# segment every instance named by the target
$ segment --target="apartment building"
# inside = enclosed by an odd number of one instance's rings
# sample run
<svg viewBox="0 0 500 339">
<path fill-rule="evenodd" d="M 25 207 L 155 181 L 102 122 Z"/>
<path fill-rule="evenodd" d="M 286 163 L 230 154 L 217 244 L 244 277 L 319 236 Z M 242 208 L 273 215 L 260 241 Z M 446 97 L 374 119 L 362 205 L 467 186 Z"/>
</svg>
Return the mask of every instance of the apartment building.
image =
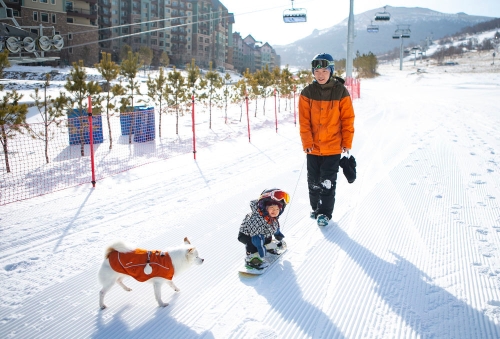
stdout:
<svg viewBox="0 0 500 339">
<path fill-rule="evenodd" d="M 56 56 L 60 58 L 59 63 L 68 65 L 83 59 L 86 66 L 92 66 L 99 61 L 101 52 L 111 53 L 114 62 L 120 62 L 120 52 L 125 45 L 130 46 L 134 52 L 145 46 L 153 50 L 153 65 L 157 65 L 162 52 L 167 53 L 171 64 L 182 67 L 189 63 L 193 58 L 200 67 L 207 68 L 211 62 L 213 68 L 218 70 L 235 69 L 243 73 L 248 67 L 252 73 L 268 64 L 271 69 L 279 65 L 279 57 L 268 43 L 263 44 L 249 35 L 243 40 L 238 32 L 233 33 L 234 15 L 218 0 L 0 0 L 4 2 L 10 10 L 4 19 L 0 14 L 0 21 L 13 25 L 15 20 L 23 28 L 36 34 L 49 36 L 60 35 L 64 38 L 64 46 L 62 50 L 53 50 L 43 53 L 48 56 Z"/>
<path fill-rule="evenodd" d="M 243 39 L 238 31 L 232 34 L 233 41 L 232 48 L 232 60 L 234 69 L 239 71 L 240 73 L 244 73 L 247 69 L 252 73 L 262 69 L 267 65 L 270 70 L 281 65 L 281 60 L 280 58 L 270 44 L 258 41 L 251 35 L 249 35 Z"/>
<path fill-rule="evenodd" d="M 229 14 L 227 9 L 219 0 L 99 0 L 100 32 L 100 48 L 104 51 L 112 54 L 115 61 L 119 61 L 119 52 L 126 43 L 136 52 L 141 46 L 147 46 L 153 50 L 154 58 L 158 58 L 165 51 L 169 56 L 171 64 L 182 66 L 190 62 L 194 58 L 199 66 L 206 67 L 212 61 L 213 67 L 225 68 L 228 44 L 228 32 L 232 31 L 233 16 Z"/>
<path fill-rule="evenodd" d="M 47 52 L 29 53 L 23 50 L 11 56 L 16 57 L 33 58 L 33 62 L 37 62 L 36 56 L 60 57 L 51 64 L 64 64 L 69 65 L 83 59 L 86 66 L 91 66 L 97 62 L 99 50 L 98 43 L 98 9 L 97 0 L 74 0 L 70 1 L 64 0 L 0 0 L 4 2 L 8 10 L 5 16 L 0 18 L 1 22 L 29 31 L 39 36 L 47 36 L 51 38 L 55 35 L 62 35 L 64 42 L 64 46 L 60 51 L 54 48 Z"/>
</svg>

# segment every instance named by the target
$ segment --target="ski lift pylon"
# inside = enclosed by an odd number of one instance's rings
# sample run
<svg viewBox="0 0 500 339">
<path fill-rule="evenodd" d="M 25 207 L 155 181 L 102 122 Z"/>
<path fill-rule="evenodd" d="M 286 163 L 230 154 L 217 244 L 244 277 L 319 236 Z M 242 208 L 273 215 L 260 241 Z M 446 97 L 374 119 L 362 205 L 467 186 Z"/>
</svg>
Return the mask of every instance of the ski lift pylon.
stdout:
<svg viewBox="0 0 500 339">
<path fill-rule="evenodd" d="M 389 21 L 391 16 L 390 17 L 390 13 L 386 12 L 386 6 L 384 6 L 384 12 L 379 12 L 375 13 L 374 21 Z"/>
<path fill-rule="evenodd" d="M 288 9 L 286 9 L 283 13 L 283 21 L 286 23 L 295 23 L 306 22 L 307 20 L 307 13 L 306 9 L 302 8 L 294 8 L 293 5 L 293 1 L 295 0 L 291 0 L 292 4 L 292 8 Z"/>
</svg>

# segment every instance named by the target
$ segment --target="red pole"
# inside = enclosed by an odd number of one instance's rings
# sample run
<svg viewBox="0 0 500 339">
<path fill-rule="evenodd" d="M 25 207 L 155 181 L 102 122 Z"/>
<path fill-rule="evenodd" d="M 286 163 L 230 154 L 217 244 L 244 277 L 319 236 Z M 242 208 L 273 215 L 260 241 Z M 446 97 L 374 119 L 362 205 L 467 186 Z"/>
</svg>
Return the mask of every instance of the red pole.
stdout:
<svg viewBox="0 0 500 339">
<path fill-rule="evenodd" d="M 192 95 L 192 123 L 193 141 L 193 150 L 194 158 L 196 161 L 196 147 L 195 128 L 195 107 L 194 92 Z"/>
<path fill-rule="evenodd" d="M 293 108 L 294 110 L 294 124 L 296 127 L 296 106 L 295 99 L 296 87 L 294 84 L 293 89 L 293 100 L 294 106 L 293 104 L 294 108 Z"/>
<path fill-rule="evenodd" d="M 95 176 L 95 162 L 94 157 L 93 136 L 93 129 L 92 108 L 92 102 L 90 94 L 88 97 L 88 114 L 89 128 L 90 148 L 91 166 L 92 178 L 91 182 L 93 186 L 94 188 L 96 183 Z"/>
<path fill-rule="evenodd" d="M 248 92 L 246 92 L 245 100 L 246 102 L 247 121 L 248 131 L 248 136 L 249 142 L 251 142 L 250 131 L 249 114 L 249 109 L 248 96 Z"/>
<path fill-rule="evenodd" d="M 278 132 L 278 128 L 277 111 L 277 98 L 276 87 L 274 90 L 274 95 L 275 111 L 275 119 L 276 133 Z"/>
</svg>

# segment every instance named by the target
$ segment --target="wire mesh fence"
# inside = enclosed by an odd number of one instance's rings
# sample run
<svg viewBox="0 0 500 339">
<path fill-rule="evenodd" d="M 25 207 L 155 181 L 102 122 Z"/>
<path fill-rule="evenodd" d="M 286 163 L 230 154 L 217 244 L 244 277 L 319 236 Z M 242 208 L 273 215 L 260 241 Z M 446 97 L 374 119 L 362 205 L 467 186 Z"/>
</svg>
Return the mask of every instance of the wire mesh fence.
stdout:
<svg viewBox="0 0 500 339">
<path fill-rule="evenodd" d="M 86 112 L 73 111 L 65 118 L 47 125 L 43 123 L 33 123 L 19 132 L 7 131 L 13 136 L 7 139 L 4 151 L 0 153 L 0 205 L 31 198 L 59 190 L 91 182 L 92 177 L 90 139 L 90 120 Z M 149 163 L 193 152 L 193 143 L 192 122 L 189 116 L 177 118 L 176 114 L 162 114 L 162 126 L 159 125 L 159 116 L 153 107 L 141 107 L 132 112 L 127 112 L 107 117 L 106 114 L 92 116 L 93 153 L 96 181 Z M 197 134 L 196 147 L 201 148 L 212 145 L 221 140 L 247 135 L 247 120 L 241 106 L 236 109 L 232 108 L 233 114 L 228 118 L 214 115 L 215 122 L 209 130 L 206 112 L 197 113 Z M 274 132 L 274 112 L 267 112 L 265 119 L 251 119 L 256 128 L 267 128 Z M 288 111 L 279 114 L 279 119 L 294 120 L 293 112 Z"/>
</svg>

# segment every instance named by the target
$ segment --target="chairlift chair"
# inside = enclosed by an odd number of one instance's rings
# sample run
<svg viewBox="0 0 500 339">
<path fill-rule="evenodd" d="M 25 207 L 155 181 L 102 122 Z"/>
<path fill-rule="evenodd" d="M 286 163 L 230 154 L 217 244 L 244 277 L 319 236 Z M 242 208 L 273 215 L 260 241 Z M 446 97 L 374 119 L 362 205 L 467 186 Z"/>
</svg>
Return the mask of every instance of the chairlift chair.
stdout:
<svg viewBox="0 0 500 339">
<path fill-rule="evenodd" d="M 390 17 L 390 13 L 386 12 L 385 8 L 387 8 L 384 5 L 384 12 L 379 12 L 375 13 L 374 21 L 389 21 L 391 16 Z"/>
<path fill-rule="evenodd" d="M 379 31 L 379 27 L 377 25 L 373 25 L 371 21 L 371 24 L 367 26 L 367 32 L 370 33 L 378 33 Z"/>
<path fill-rule="evenodd" d="M 293 5 L 293 1 L 295 0 L 292 0 L 292 8 L 288 9 L 286 9 L 283 13 L 283 21 L 286 23 L 295 23 L 306 22 L 307 20 L 307 13 L 306 9 L 302 8 L 294 8 Z"/>
<path fill-rule="evenodd" d="M 409 30 L 402 33 L 402 38 L 410 38 L 410 32 Z"/>
<path fill-rule="evenodd" d="M 398 28 L 393 34 L 393 39 L 400 39 L 402 34 L 402 30 Z"/>
</svg>

